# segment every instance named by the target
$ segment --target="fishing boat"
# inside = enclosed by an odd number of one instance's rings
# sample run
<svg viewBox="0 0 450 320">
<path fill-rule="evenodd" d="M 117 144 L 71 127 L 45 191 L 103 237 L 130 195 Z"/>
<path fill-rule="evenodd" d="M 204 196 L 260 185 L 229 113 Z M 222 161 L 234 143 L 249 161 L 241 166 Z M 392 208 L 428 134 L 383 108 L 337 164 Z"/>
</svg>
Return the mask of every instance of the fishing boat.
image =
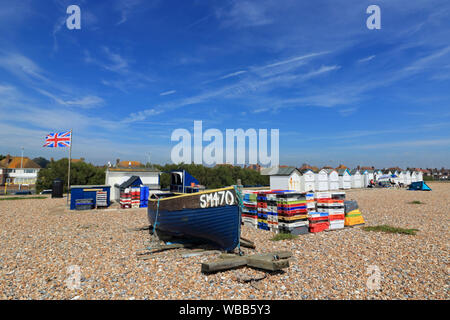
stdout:
<svg viewBox="0 0 450 320">
<path fill-rule="evenodd" d="M 156 234 L 162 240 L 175 239 L 179 238 L 194 242 L 207 243 L 216 248 L 226 251 L 230 251 L 237 247 L 240 237 L 240 211 L 236 192 L 234 187 L 228 187 L 219 189 L 186 194 L 168 193 L 155 195 L 149 200 L 148 209 L 148 218 L 150 223 L 154 228 Z"/>
</svg>

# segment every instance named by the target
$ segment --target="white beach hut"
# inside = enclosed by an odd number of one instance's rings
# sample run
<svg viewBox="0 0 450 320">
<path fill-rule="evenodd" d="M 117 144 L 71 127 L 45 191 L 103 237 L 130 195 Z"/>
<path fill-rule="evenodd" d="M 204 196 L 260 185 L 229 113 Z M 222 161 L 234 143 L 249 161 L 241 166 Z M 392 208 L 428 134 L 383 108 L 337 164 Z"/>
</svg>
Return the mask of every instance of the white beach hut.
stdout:
<svg viewBox="0 0 450 320">
<path fill-rule="evenodd" d="M 363 186 L 362 177 L 360 171 L 355 169 L 356 170 L 352 170 L 351 172 L 352 188 L 362 188 Z"/>
<path fill-rule="evenodd" d="M 404 180 L 405 178 L 404 182 L 405 180 L 405 185 L 408 185 L 412 183 L 412 180 L 411 173 L 408 169 L 406 172 L 405 170 L 405 176 Z"/>
<path fill-rule="evenodd" d="M 367 187 L 372 179 L 373 181 L 374 179 L 374 170 L 365 170 L 362 175 L 363 187 Z"/>
<path fill-rule="evenodd" d="M 310 169 L 306 169 L 301 172 L 301 191 L 304 192 L 315 191 L 315 176 L 316 174 Z"/>
<path fill-rule="evenodd" d="M 329 190 L 328 173 L 326 169 L 322 169 L 316 174 L 315 175 L 315 190 L 318 191 L 325 191 Z"/>
<path fill-rule="evenodd" d="M 406 184 L 406 171 L 401 171 L 398 176 L 398 179 L 399 183 L 404 184 Z"/>
<path fill-rule="evenodd" d="M 417 174 L 417 178 L 418 180 L 416 181 L 423 181 L 423 172 L 422 171 L 418 171 Z"/>
<path fill-rule="evenodd" d="M 411 182 L 415 182 L 419 181 L 418 178 L 418 173 L 417 171 L 413 171 L 411 175 Z"/>
<path fill-rule="evenodd" d="M 299 171 L 294 167 L 275 167 L 271 168 L 266 168 L 261 171 L 261 175 L 270 175 L 270 190 L 288 190 L 301 191 L 301 175 Z"/>
<path fill-rule="evenodd" d="M 333 169 L 327 169 L 328 176 L 328 180 L 329 190 L 338 190 L 339 188 L 339 175 L 337 171 Z"/>
<path fill-rule="evenodd" d="M 342 169 L 338 171 L 339 175 L 339 185 L 340 189 L 351 189 L 352 184 L 352 180 L 350 171 L 347 169 Z"/>
</svg>

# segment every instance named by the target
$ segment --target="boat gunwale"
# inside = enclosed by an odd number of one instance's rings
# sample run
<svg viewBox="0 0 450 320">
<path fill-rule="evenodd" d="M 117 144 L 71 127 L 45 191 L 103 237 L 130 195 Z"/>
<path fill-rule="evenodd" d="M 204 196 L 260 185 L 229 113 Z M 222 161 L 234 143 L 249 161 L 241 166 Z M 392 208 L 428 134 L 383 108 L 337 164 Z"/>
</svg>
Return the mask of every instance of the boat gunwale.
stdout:
<svg viewBox="0 0 450 320">
<path fill-rule="evenodd" d="M 228 190 L 234 190 L 234 187 L 232 186 L 230 187 L 221 188 L 217 189 L 213 189 L 206 191 L 207 190 L 203 191 L 194 193 L 183 194 L 171 197 L 164 198 L 158 199 L 150 199 L 147 201 L 151 202 L 154 202 L 167 200 L 171 200 L 179 198 L 193 196 L 215 192 L 223 191 Z"/>
</svg>

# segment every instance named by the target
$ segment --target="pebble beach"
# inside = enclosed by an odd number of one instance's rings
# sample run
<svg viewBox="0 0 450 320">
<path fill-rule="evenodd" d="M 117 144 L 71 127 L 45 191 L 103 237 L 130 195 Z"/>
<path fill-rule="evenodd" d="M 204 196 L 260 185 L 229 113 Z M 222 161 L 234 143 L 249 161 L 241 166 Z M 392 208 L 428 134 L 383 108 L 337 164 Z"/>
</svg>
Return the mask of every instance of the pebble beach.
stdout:
<svg viewBox="0 0 450 320">
<path fill-rule="evenodd" d="M 136 256 L 150 244 L 146 209 L 132 209 L 122 210 L 115 208 L 87 211 L 69 211 L 66 207 L 66 199 L 52 199 L 0 200 L 0 299 L 31 299 L 35 300 L 72 299 L 76 300 L 93 299 L 163 299 L 271 299 L 292 300 L 315 299 L 449 299 L 449 237 L 450 183 L 429 183 L 433 191 L 427 192 L 399 189 L 364 189 L 347 191 L 347 199 L 357 200 L 367 226 L 386 225 L 419 230 L 416 235 L 388 233 L 363 230 L 361 226 L 298 236 L 293 240 L 272 241 L 273 233 L 242 226 L 242 236 L 254 242 L 257 250 L 242 248 L 246 254 L 286 250 L 293 252 L 289 268 L 282 272 L 268 273 L 246 267 L 208 275 L 200 273 L 201 263 L 217 259 L 217 253 L 194 256 L 187 255 L 188 249 L 177 249 L 153 254 L 147 261 Z M 375 289 L 369 282 L 374 270 L 379 270 L 379 281 Z M 74 287 L 71 283 L 74 270 L 80 273 L 79 283 Z"/>
</svg>

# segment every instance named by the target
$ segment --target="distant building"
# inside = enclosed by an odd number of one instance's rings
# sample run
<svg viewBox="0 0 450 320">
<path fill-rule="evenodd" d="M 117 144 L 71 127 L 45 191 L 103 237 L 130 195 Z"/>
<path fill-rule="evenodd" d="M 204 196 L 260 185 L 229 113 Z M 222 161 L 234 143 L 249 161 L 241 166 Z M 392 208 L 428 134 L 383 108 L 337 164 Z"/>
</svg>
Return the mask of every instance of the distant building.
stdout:
<svg viewBox="0 0 450 320">
<path fill-rule="evenodd" d="M 82 158 L 78 159 L 71 159 L 71 163 L 80 163 L 85 161 L 85 158 Z"/>
<path fill-rule="evenodd" d="M 33 161 L 27 157 L 16 157 L 8 155 L 4 159 L 0 161 L 0 181 L 1 185 L 5 185 L 5 183 L 16 185 L 24 185 L 33 186 L 36 184 L 38 173 L 41 167 Z"/>
<path fill-rule="evenodd" d="M 336 168 L 334 169 L 339 172 L 339 171 L 349 169 L 348 167 L 342 164 L 341 164 Z"/>
<path fill-rule="evenodd" d="M 245 168 L 254 170 L 260 172 L 262 167 L 258 164 L 250 164 L 252 165 L 245 166 Z"/>
<path fill-rule="evenodd" d="M 294 167 L 275 167 L 271 168 L 264 168 L 261 172 L 262 175 L 270 175 L 270 188 L 273 190 L 290 190 L 301 191 L 301 175 L 299 171 Z"/>
<path fill-rule="evenodd" d="M 129 161 L 131 160 L 124 161 L 120 161 L 120 159 L 117 159 L 116 162 L 116 168 L 141 168 L 145 167 L 145 165 L 138 161 Z"/>
<path fill-rule="evenodd" d="M 160 190 L 160 172 L 154 169 L 140 168 L 107 168 L 106 172 L 105 181 L 105 185 L 111 186 L 111 192 L 110 199 L 113 201 L 118 201 L 120 197 L 120 185 L 122 184 L 134 176 L 139 177 L 143 184 L 143 185 L 148 186 L 151 192 L 156 190 Z"/>
</svg>

